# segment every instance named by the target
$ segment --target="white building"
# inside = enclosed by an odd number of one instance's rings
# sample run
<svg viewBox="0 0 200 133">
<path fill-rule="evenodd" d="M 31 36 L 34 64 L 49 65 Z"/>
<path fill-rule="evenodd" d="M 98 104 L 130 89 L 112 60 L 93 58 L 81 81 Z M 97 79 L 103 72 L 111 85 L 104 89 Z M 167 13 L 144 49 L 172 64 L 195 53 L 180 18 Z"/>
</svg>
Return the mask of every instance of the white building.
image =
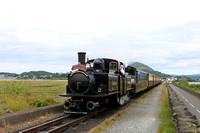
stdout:
<svg viewBox="0 0 200 133">
<path fill-rule="evenodd" d="M 5 77 L 5 75 L 0 75 L 0 79 L 4 79 Z"/>
</svg>

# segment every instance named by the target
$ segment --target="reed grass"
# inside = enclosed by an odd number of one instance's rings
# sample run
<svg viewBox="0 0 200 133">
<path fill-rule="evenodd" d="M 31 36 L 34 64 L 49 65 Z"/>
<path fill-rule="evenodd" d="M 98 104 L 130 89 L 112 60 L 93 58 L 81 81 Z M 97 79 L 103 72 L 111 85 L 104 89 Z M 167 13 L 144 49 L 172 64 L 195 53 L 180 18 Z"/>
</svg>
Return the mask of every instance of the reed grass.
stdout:
<svg viewBox="0 0 200 133">
<path fill-rule="evenodd" d="M 32 108 L 40 107 L 49 105 L 59 103 L 61 102 L 58 95 L 65 92 L 65 87 L 68 81 L 50 80 L 30 81 L 26 80 L 8 80 L 10 81 L 1 80 L 0 83 L 0 114 L 2 114 L 8 112 L 12 112 L 29 109 Z"/>
</svg>

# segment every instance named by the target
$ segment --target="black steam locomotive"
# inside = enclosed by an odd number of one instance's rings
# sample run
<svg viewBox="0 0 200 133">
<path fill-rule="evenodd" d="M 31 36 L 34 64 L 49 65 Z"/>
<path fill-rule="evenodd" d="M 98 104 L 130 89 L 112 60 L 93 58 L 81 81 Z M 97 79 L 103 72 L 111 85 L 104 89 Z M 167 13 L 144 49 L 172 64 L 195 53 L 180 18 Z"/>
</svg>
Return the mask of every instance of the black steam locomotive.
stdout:
<svg viewBox="0 0 200 133">
<path fill-rule="evenodd" d="M 79 64 L 73 66 L 71 70 L 75 70 L 74 72 L 68 75 L 68 84 L 66 87 L 66 93 L 59 95 L 66 97 L 71 97 L 65 102 L 64 107 L 68 110 L 63 113 L 68 114 L 87 114 L 97 109 L 105 106 L 109 104 L 114 104 L 118 103 L 118 104 L 122 105 L 128 101 L 129 101 L 129 96 L 138 92 L 144 90 L 161 83 L 161 79 L 155 76 L 142 71 L 137 70 L 133 67 L 129 66 L 126 67 L 125 64 L 117 60 L 113 59 L 104 58 L 100 58 L 89 60 L 85 62 L 85 52 L 79 52 L 78 55 Z"/>
</svg>

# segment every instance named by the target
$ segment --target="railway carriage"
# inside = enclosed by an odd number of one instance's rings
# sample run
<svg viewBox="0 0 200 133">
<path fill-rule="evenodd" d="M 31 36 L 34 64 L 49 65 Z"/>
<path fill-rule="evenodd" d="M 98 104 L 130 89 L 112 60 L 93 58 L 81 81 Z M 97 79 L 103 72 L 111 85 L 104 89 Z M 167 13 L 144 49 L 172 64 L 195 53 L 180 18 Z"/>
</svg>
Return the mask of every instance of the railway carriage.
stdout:
<svg viewBox="0 0 200 133">
<path fill-rule="evenodd" d="M 137 79 L 136 88 L 136 92 L 139 92 L 144 90 L 148 88 L 148 74 L 145 72 L 138 70 L 137 73 Z"/>
<path fill-rule="evenodd" d="M 64 106 L 67 110 L 64 114 L 87 114 L 97 109 L 109 104 L 113 104 L 117 103 L 121 105 L 129 101 L 129 96 L 133 94 L 137 93 L 155 85 L 160 83 L 156 77 L 152 75 L 142 71 L 138 70 L 133 67 L 129 66 L 126 67 L 124 63 L 114 59 L 104 58 L 100 58 L 89 60 L 85 62 L 85 52 L 79 52 L 78 55 L 79 64 L 73 66 L 71 70 L 75 70 L 74 72 L 68 75 L 68 84 L 66 87 L 66 93 L 59 95 L 66 97 L 71 97 L 65 102 Z"/>
<path fill-rule="evenodd" d="M 154 87 L 154 75 L 148 73 L 148 88 L 152 87 L 153 85 Z"/>
</svg>

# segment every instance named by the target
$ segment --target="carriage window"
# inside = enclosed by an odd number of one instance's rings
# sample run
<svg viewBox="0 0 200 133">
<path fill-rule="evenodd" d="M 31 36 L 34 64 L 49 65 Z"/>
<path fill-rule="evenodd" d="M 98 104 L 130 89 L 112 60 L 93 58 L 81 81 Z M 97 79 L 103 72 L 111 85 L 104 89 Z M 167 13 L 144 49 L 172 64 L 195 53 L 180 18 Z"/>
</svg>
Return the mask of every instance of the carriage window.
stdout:
<svg viewBox="0 0 200 133">
<path fill-rule="evenodd" d="M 117 69 L 117 63 L 115 62 L 110 62 L 109 67 L 109 69 L 114 70 L 116 71 Z"/>
</svg>

